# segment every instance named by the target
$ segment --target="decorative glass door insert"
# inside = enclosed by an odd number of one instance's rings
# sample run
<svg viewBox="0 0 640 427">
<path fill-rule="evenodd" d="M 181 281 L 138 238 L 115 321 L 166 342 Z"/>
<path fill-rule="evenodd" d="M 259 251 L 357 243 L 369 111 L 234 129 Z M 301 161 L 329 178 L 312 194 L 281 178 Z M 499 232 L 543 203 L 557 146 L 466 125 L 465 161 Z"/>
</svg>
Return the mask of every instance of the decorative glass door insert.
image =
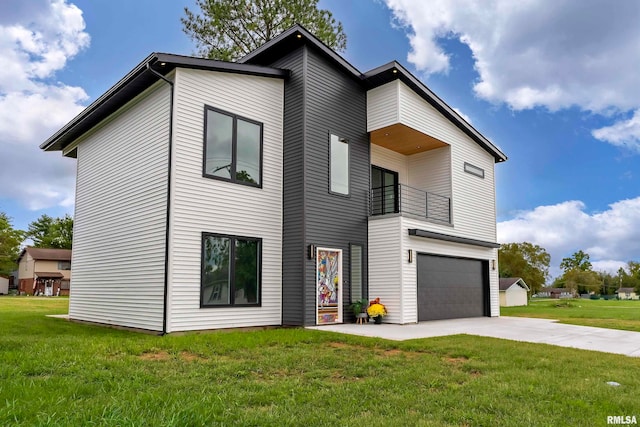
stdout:
<svg viewBox="0 0 640 427">
<path fill-rule="evenodd" d="M 317 299 L 317 324 L 333 324 L 342 322 L 342 250 L 338 249 L 322 248 L 316 248 L 316 277 Z"/>
</svg>

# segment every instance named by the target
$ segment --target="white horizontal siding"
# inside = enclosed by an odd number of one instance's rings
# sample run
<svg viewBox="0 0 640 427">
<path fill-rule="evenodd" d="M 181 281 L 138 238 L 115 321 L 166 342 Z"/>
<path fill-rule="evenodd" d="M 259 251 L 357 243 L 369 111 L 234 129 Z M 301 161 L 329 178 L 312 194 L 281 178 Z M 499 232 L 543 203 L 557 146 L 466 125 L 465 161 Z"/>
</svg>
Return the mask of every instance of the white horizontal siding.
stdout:
<svg viewBox="0 0 640 427">
<path fill-rule="evenodd" d="M 405 185 L 409 183 L 409 177 L 407 156 L 380 146 L 373 144 L 370 147 L 371 164 L 380 167 L 397 172 L 399 183 Z"/>
<path fill-rule="evenodd" d="M 253 76 L 196 70 L 178 69 L 176 76 L 174 143 L 170 226 L 170 293 L 168 331 L 176 331 L 270 325 L 281 325 L 282 274 L 282 165 L 284 84 L 282 80 Z M 262 307 L 241 307 L 200 308 L 201 232 L 206 232 L 262 238 Z M 263 123 L 263 187 L 256 188 L 202 177 L 204 114 L 205 104 L 223 110 Z"/>
<path fill-rule="evenodd" d="M 398 123 L 399 119 L 398 115 L 399 111 L 398 106 L 398 82 L 394 81 L 368 91 L 367 94 L 367 130 L 368 132 L 388 126 L 395 123 Z"/>
<path fill-rule="evenodd" d="M 449 144 L 451 148 L 451 173 L 452 210 L 454 230 L 456 235 L 488 241 L 496 241 L 496 224 L 494 170 L 494 157 L 487 152 L 406 85 L 399 82 L 399 118 L 400 122 Z M 484 180 L 464 172 L 464 165 L 465 161 L 485 170 Z"/>
<path fill-rule="evenodd" d="M 414 252 L 414 256 L 419 252 L 456 257 L 468 258 L 488 261 L 490 267 L 489 271 L 490 289 L 490 302 L 491 316 L 499 316 L 499 308 L 497 254 L 497 249 L 488 248 L 413 236 L 408 235 L 408 229 L 417 228 L 424 228 L 424 222 L 410 218 L 402 217 L 400 236 L 403 252 L 407 252 L 411 248 Z M 417 263 L 414 258 L 414 262 L 410 264 L 406 261 L 402 265 L 403 297 L 406 315 L 404 323 L 417 322 Z M 496 260 L 496 270 L 491 270 L 491 260 Z"/>
<path fill-rule="evenodd" d="M 407 157 L 408 185 L 414 188 L 420 189 L 443 196 L 451 197 L 451 147 L 448 146 L 412 155 Z"/>
<path fill-rule="evenodd" d="M 71 285 L 69 315 L 73 319 L 159 331 L 163 329 L 164 264 L 168 167 L 167 161 L 169 132 L 170 88 L 165 82 L 151 87 L 98 126 L 78 144 L 76 197 L 74 222 L 73 271 Z"/>
<path fill-rule="evenodd" d="M 387 307 L 388 315 L 384 322 L 395 323 L 404 323 L 406 308 L 402 300 L 403 294 L 402 290 L 403 284 L 402 280 L 401 267 L 403 260 L 400 235 L 401 217 L 391 217 L 370 219 L 368 223 L 368 239 L 369 299 L 380 298 L 382 303 Z"/>
</svg>

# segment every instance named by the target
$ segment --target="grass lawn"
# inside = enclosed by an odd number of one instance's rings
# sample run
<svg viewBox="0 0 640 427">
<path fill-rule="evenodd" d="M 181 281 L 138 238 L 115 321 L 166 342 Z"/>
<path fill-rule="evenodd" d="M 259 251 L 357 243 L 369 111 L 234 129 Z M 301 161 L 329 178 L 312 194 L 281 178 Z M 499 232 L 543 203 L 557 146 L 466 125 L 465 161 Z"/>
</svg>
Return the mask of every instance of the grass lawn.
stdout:
<svg viewBox="0 0 640 427">
<path fill-rule="evenodd" d="M 506 316 L 534 317 L 541 318 L 556 319 L 563 323 L 635 331 L 640 332 L 640 300 L 597 300 L 579 299 L 569 300 L 547 299 L 531 299 L 528 306 L 516 307 L 501 307 L 501 315 Z"/>
<path fill-rule="evenodd" d="M 398 342 L 301 329 L 281 329 L 156 336 L 78 324 L 43 316 L 67 311 L 67 298 L 0 297 L 0 425 L 121 426 L 199 426 L 203 425 L 308 426 L 605 426 L 610 415 L 634 415 L 640 419 L 640 358 L 463 335 Z M 617 381 L 622 386 L 610 387 L 606 381 Z"/>
</svg>

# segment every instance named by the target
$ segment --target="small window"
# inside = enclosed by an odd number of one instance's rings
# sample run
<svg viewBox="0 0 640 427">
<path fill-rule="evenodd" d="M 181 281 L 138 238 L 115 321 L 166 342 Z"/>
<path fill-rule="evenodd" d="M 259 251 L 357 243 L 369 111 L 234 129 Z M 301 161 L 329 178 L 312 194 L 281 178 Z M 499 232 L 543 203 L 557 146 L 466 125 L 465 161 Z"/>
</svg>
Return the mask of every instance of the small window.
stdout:
<svg viewBox="0 0 640 427">
<path fill-rule="evenodd" d="M 70 288 L 70 281 L 68 280 L 61 280 L 61 285 L 60 289 L 63 290 L 69 290 Z"/>
<path fill-rule="evenodd" d="M 69 261 L 58 261 L 58 270 L 71 270 L 71 262 Z"/>
<path fill-rule="evenodd" d="M 263 124 L 209 107 L 205 107 L 205 137 L 203 175 L 207 177 L 255 186 L 261 186 L 262 168 L 262 152 Z"/>
<path fill-rule="evenodd" d="M 201 302 L 201 307 L 230 306 L 256 306 L 260 304 L 261 239 L 203 233 L 202 251 Z"/>
<path fill-rule="evenodd" d="M 330 137 L 330 192 L 345 195 L 349 195 L 349 148 L 348 141 L 333 134 Z"/>
<path fill-rule="evenodd" d="M 471 164 L 465 162 L 464 165 L 464 171 L 473 175 L 477 176 L 481 178 L 484 178 L 484 170 L 478 167 Z"/>
<path fill-rule="evenodd" d="M 350 257 L 351 289 L 351 302 L 359 301 L 364 297 L 363 282 L 363 249 L 362 245 L 350 244 Z"/>
</svg>

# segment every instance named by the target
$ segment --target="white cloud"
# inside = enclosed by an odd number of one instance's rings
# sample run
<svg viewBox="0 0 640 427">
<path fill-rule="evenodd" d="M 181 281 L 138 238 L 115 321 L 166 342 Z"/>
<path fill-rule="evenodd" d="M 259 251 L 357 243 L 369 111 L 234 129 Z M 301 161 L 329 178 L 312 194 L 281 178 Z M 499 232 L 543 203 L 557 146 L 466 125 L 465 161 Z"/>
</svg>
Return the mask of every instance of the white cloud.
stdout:
<svg viewBox="0 0 640 427">
<path fill-rule="evenodd" d="M 640 260 L 640 197 L 617 202 L 610 205 L 608 210 L 602 212 L 590 213 L 586 211 L 586 206 L 581 201 L 569 201 L 554 205 L 538 207 L 532 210 L 516 213 L 513 219 L 498 223 L 498 241 L 502 243 L 527 241 L 544 247 L 550 254 L 552 258 L 553 271 L 557 274 L 557 267 L 563 258 L 569 256 L 579 249 L 589 253 L 594 267 L 614 272 L 629 260 Z"/>
<path fill-rule="evenodd" d="M 640 75 L 637 71 L 640 60 L 640 2 L 628 1 L 609 2 L 600 0 L 557 0 L 552 2 L 540 0 L 430 0 L 427 6 L 422 0 L 385 0 L 399 25 L 407 28 L 411 49 L 407 59 L 425 74 L 448 71 L 451 59 L 439 42 L 444 37 L 457 38 L 471 49 L 478 77 L 473 89 L 478 96 L 494 103 L 505 103 L 516 110 L 544 107 L 552 111 L 576 106 L 586 111 L 605 114 L 619 114 L 640 108 Z M 616 123 L 611 127 L 616 129 L 625 123 Z M 615 145 L 626 145 L 623 141 Z"/>
<path fill-rule="evenodd" d="M 68 61 L 89 45 L 89 35 L 84 31 L 85 25 L 81 10 L 63 0 L 13 0 L 0 4 L 0 56 L 3 60 L 0 69 L 0 158 L 9 159 L 0 170 L 0 197 L 17 199 L 30 209 L 40 209 L 57 205 L 68 206 L 73 203 L 75 172 L 75 161 L 62 158 L 59 153 L 43 153 L 37 146 L 83 109 L 82 103 L 89 97 L 82 88 L 69 86 L 54 80 L 55 73 L 65 67 Z"/>
<path fill-rule="evenodd" d="M 472 124 L 472 122 L 469 116 L 465 114 L 460 110 L 457 108 L 453 107 L 452 109 L 461 117 L 467 122 L 467 123 Z"/>
<path fill-rule="evenodd" d="M 618 122 L 611 126 L 601 128 L 593 131 L 591 135 L 600 140 L 605 141 L 617 146 L 621 146 L 640 153 L 640 108 L 634 111 L 634 115 L 628 120 L 623 120 Z"/>
</svg>

